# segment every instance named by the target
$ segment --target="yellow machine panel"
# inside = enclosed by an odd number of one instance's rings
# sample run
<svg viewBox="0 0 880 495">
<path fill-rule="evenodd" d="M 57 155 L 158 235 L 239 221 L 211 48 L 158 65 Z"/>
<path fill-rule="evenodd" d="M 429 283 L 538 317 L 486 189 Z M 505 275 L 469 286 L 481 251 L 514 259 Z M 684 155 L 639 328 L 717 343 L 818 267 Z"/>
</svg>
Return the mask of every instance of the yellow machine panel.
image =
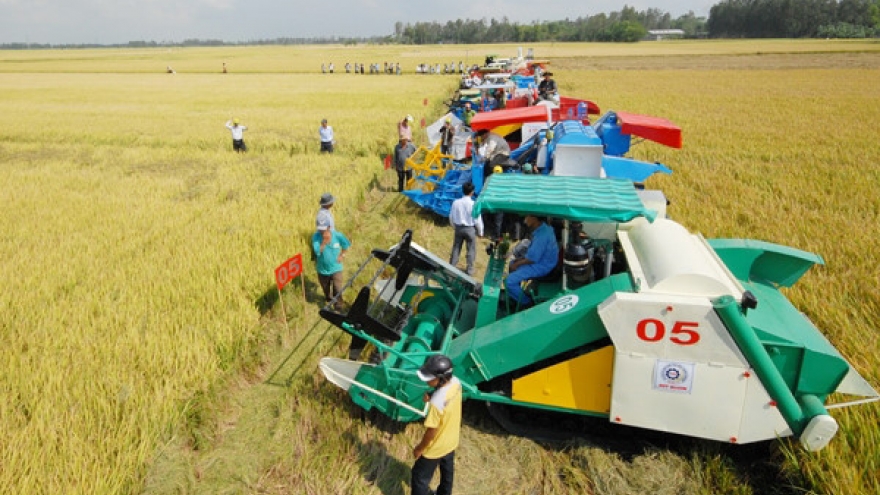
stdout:
<svg viewBox="0 0 880 495">
<path fill-rule="evenodd" d="M 603 413 L 610 413 L 611 384 L 612 379 L 614 350 L 613 346 L 607 346 L 598 350 L 532 373 L 513 382 L 512 396 L 514 400 L 571 409 Z"/>
</svg>

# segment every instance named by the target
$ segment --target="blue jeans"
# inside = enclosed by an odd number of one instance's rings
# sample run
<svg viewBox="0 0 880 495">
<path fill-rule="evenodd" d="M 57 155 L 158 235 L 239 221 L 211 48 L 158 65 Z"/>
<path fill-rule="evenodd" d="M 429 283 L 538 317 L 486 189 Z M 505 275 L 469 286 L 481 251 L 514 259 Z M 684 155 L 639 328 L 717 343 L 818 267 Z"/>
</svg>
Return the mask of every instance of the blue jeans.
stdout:
<svg viewBox="0 0 880 495">
<path fill-rule="evenodd" d="M 508 274 L 505 283 L 505 287 L 507 291 L 508 297 L 514 300 L 521 305 L 529 304 L 532 300 L 522 291 L 521 283 L 526 280 L 538 278 L 545 275 L 550 272 L 545 268 L 539 267 L 533 264 L 522 266 L 515 271 Z"/>
<path fill-rule="evenodd" d="M 436 491 L 436 495 L 451 495 L 454 475 L 454 451 L 441 458 L 437 459 L 428 459 L 423 456 L 418 458 L 413 465 L 411 477 L 411 483 L 412 495 L 430 495 L 429 484 L 437 467 L 439 466 L 440 472 L 440 482 Z"/>
</svg>

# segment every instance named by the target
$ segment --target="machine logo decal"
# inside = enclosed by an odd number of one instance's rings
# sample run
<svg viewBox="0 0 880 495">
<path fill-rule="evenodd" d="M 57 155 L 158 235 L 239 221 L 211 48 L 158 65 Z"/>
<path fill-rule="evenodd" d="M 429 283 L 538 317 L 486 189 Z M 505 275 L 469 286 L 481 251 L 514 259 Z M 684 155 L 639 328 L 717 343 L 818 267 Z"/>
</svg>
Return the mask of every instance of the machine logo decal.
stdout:
<svg viewBox="0 0 880 495">
<path fill-rule="evenodd" d="M 551 304 L 550 309 L 551 314 L 559 314 L 564 313 L 572 309 L 577 305 L 578 301 L 578 295 L 567 295 L 558 299 Z"/>
<path fill-rule="evenodd" d="M 654 389 L 672 392 L 687 393 L 691 393 L 694 371 L 694 363 L 688 363 L 672 362 L 659 360 L 655 362 L 654 383 Z"/>
</svg>

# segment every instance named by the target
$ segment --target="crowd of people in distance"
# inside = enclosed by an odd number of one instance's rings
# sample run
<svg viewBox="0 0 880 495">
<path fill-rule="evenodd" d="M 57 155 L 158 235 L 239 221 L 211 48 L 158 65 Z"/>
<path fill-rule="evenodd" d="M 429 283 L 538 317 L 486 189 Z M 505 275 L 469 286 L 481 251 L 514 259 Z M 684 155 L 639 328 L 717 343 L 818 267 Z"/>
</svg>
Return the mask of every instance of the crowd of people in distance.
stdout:
<svg viewBox="0 0 880 495">
<path fill-rule="evenodd" d="M 344 65 L 344 70 L 346 74 L 383 74 L 398 75 L 402 74 L 402 70 L 400 64 L 396 62 L 371 63 L 367 64 L 356 62 L 346 62 Z M 321 64 L 321 72 L 324 74 L 331 74 L 335 73 L 335 66 L 333 62 Z"/>
<path fill-rule="evenodd" d="M 381 74 L 400 75 L 404 72 L 399 62 L 393 62 L 373 63 L 367 64 L 356 62 L 346 62 L 343 67 L 346 74 Z M 415 66 L 415 74 L 468 74 L 472 71 L 476 70 L 480 67 L 475 64 L 471 66 L 466 66 L 461 60 L 457 63 L 453 61 L 447 63 L 420 63 Z M 321 64 L 321 74 L 332 74 L 336 72 L 335 64 L 332 62 Z"/>
<path fill-rule="evenodd" d="M 466 67 L 462 61 L 456 63 L 454 61 L 447 63 L 436 63 L 432 64 L 428 63 L 422 63 L 416 65 L 416 74 L 462 74 L 473 69 L 473 67 Z"/>
</svg>

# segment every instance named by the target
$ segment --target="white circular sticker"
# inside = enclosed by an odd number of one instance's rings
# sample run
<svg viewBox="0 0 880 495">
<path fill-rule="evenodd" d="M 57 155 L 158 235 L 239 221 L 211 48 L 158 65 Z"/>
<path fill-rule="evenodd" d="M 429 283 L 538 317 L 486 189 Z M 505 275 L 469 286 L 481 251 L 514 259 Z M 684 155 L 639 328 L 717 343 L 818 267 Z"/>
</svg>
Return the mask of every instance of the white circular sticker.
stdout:
<svg viewBox="0 0 880 495">
<path fill-rule="evenodd" d="M 559 314 L 564 313 L 570 310 L 576 306 L 578 302 L 578 295 L 567 295 L 560 298 L 553 302 L 550 307 L 550 312 L 554 314 Z"/>
</svg>

